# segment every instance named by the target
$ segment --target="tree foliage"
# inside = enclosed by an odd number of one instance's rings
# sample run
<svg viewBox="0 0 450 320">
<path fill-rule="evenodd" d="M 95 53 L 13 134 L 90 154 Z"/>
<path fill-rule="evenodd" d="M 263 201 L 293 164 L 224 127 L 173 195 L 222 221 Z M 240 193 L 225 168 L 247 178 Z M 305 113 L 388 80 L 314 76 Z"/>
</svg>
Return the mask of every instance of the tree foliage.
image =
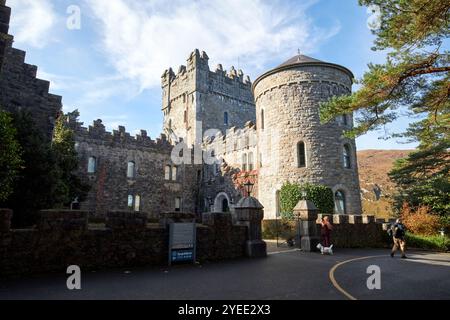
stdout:
<svg viewBox="0 0 450 320">
<path fill-rule="evenodd" d="M 402 110 L 405 106 L 409 111 L 408 115 L 421 115 L 425 119 L 414 129 L 427 128 L 431 131 L 436 131 L 448 130 L 449 120 L 448 112 L 449 106 L 448 100 L 450 89 L 449 79 L 450 63 L 449 51 L 443 49 L 443 43 L 450 33 L 450 2 L 439 0 L 359 0 L 360 5 L 369 6 L 378 6 L 380 10 L 380 28 L 373 31 L 376 36 L 374 50 L 389 50 L 386 64 L 370 64 L 369 69 L 360 81 L 361 88 L 353 94 L 348 96 L 335 97 L 321 106 L 321 119 L 326 122 L 331 120 L 337 116 L 357 111 L 358 115 L 356 128 L 346 133 L 351 136 L 362 134 L 369 130 L 376 129 L 402 116 Z"/>
<path fill-rule="evenodd" d="M 334 197 L 331 188 L 322 185 L 306 184 L 301 185 L 293 183 L 287 182 L 282 187 L 280 191 L 280 207 L 282 218 L 292 218 L 293 210 L 300 200 L 311 200 L 318 209 L 320 213 L 332 213 L 334 209 Z"/>
<path fill-rule="evenodd" d="M 352 137 L 362 134 L 370 130 L 377 129 L 405 115 L 417 120 L 412 122 L 406 131 L 395 133 L 391 137 L 404 138 L 409 142 L 419 142 L 419 148 L 405 159 L 399 160 L 390 174 L 391 179 L 398 185 L 400 191 L 395 196 L 395 204 L 399 210 L 405 201 L 414 207 L 421 205 L 429 206 L 433 212 L 443 214 L 449 212 L 449 184 L 448 171 L 449 167 L 450 127 L 450 58 L 447 41 L 450 34 L 450 2 L 439 0 L 358 0 L 361 6 L 377 6 L 380 10 L 380 21 L 379 28 L 373 31 L 376 37 L 373 50 L 387 50 L 387 61 L 383 64 L 370 64 L 369 69 L 358 82 L 361 86 L 359 90 L 348 96 L 335 97 L 321 106 L 321 120 L 327 122 L 339 115 L 353 112 L 357 113 L 356 127 L 345 134 Z"/>
<path fill-rule="evenodd" d="M 78 164 L 74 145 L 73 134 L 64 124 L 66 117 L 62 116 L 56 122 L 54 140 L 51 145 L 36 126 L 30 113 L 23 111 L 17 111 L 13 116 L 13 123 L 17 131 L 17 139 L 23 151 L 23 166 L 12 193 L 8 200 L 0 202 L 0 206 L 11 208 L 14 212 L 13 219 L 13 227 L 22 227 L 32 225 L 35 221 L 38 211 L 44 209 L 60 208 L 69 205 L 77 195 L 82 199 L 88 190 L 86 185 L 82 184 L 74 174 Z"/>
<path fill-rule="evenodd" d="M 12 118 L 9 113 L 0 110 L 0 202 L 6 201 L 13 191 L 13 187 L 21 168 L 22 163 L 21 154 L 21 149 L 16 137 L 17 133 L 15 128 L 12 123 Z"/>
<path fill-rule="evenodd" d="M 434 214 L 447 215 L 450 211 L 450 187 L 449 174 L 450 166 L 448 150 L 450 145 L 447 141 L 434 146 L 420 149 L 410 154 L 407 158 L 396 161 L 393 169 L 389 174 L 390 178 L 395 182 L 398 188 L 398 192 L 394 196 L 394 204 L 397 210 L 401 209 L 404 203 L 407 203 L 414 208 L 425 206 L 429 207 Z"/>
</svg>

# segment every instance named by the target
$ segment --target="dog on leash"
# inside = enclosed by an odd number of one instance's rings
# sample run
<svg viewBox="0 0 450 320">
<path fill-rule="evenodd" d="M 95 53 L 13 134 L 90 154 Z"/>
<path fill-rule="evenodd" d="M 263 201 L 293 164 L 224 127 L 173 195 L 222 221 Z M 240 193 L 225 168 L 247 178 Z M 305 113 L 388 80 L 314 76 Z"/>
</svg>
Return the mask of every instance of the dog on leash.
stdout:
<svg viewBox="0 0 450 320">
<path fill-rule="evenodd" d="M 332 245 L 329 247 L 325 247 L 321 244 L 320 243 L 317 245 L 317 249 L 319 249 L 322 255 L 325 254 L 333 255 L 333 245 Z"/>
</svg>

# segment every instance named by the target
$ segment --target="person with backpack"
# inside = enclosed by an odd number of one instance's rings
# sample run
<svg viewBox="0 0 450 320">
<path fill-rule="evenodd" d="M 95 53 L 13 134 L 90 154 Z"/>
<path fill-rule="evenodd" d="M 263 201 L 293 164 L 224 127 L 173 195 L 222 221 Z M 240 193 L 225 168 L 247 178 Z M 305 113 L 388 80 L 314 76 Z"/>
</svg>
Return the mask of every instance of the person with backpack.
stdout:
<svg viewBox="0 0 450 320">
<path fill-rule="evenodd" d="M 399 248 L 401 252 L 401 258 L 406 259 L 406 252 L 405 254 L 406 247 L 406 243 L 405 239 L 406 229 L 404 225 L 402 223 L 401 219 L 397 219 L 395 224 L 391 226 L 391 227 L 388 231 L 389 235 L 393 238 L 393 243 L 394 243 L 391 254 L 390 254 L 392 258 L 394 257 L 395 253 Z"/>
</svg>

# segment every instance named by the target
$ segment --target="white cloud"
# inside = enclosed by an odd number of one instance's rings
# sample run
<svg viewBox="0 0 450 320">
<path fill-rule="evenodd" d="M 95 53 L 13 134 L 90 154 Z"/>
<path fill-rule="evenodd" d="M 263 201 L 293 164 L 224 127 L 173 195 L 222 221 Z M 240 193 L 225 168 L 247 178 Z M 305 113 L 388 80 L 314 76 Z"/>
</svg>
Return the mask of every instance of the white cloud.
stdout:
<svg viewBox="0 0 450 320">
<path fill-rule="evenodd" d="M 149 1 L 127 0 L 85 0 L 99 24 L 99 32 L 102 38 L 102 47 L 110 62 L 120 74 L 129 79 L 137 80 L 142 89 L 160 85 L 161 73 L 171 65 L 176 70 L 178 65 L 183 64 L 191 51 L 195 48 L 206 51 L 211 58 L 210 65 L 211 70 L 219 62 L 229 69 L 231 65 L 237 65 L 239 59 L 241 68 L 253 76 L 262 71 L 266 64 L 272 61 L 280 62 L 296 53 L 299 47 L 303 53 L 312 53 L 322 41 L 338 32 L 339 26 L 326 30 L 315 27 L 305 12 L 315 1 L 306 1 L 289 4 L 285 1 L 241 0 L 203 0 L 191 1 L 175 0 L 170 2 L 161 0 Z"/>
<path fill-rule="evenodd" d="M 54 27 L 58 19 L 50 0 L 10 0 L 6 3 L 12 8 L 11 25 L 11 32 L 14 36 L 16 43 L 23 44 L 38 48 L 42 48 L 50 41 L 52 41 L 50 30 Z"/>
</svg>

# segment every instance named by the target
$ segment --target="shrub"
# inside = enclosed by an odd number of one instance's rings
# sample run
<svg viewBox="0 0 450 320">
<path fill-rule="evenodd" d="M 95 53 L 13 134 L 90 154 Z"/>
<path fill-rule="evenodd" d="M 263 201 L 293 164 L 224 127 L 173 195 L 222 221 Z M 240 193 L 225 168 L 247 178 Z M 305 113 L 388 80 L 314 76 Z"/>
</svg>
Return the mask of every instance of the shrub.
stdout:
<svg viewBox="0 0 450 320">
<path fill-rule="evenodd" d="M 306 184 L 299 185 L 288 182 L 282 186 L 280 193 L 280 207 L 283 218 L 288 219 L 293 218 L 293 210 L 294 208 L 300 200 L 311 200 L 318 209 L 320 213 L 332 213 L 334 209 L 334 197 L 331 188 L 322 185 Z"/>
<path fill-rule="evenodd" d="M 413 234 L 408 232 L 406 235 L 406 242 L 408 247 L 418 248 L 423 249 L 428 249 L 446 251 L 450 250 L 450 237 L 443 237 L 439 235 L 427 236 Z"/>
<path fill-rule="evenodd" d="M 434 215 L 430 213 L 430 209 L 426 206 L 422 206 L 418 207 L 414 212 L 406 202 L 402 209 L 401 216 L 404 224 L 409 231 L 415 234 L 422 235 L 436 235 L 441 227 L 441 220 L 439 216 Z"/>
</svg>

